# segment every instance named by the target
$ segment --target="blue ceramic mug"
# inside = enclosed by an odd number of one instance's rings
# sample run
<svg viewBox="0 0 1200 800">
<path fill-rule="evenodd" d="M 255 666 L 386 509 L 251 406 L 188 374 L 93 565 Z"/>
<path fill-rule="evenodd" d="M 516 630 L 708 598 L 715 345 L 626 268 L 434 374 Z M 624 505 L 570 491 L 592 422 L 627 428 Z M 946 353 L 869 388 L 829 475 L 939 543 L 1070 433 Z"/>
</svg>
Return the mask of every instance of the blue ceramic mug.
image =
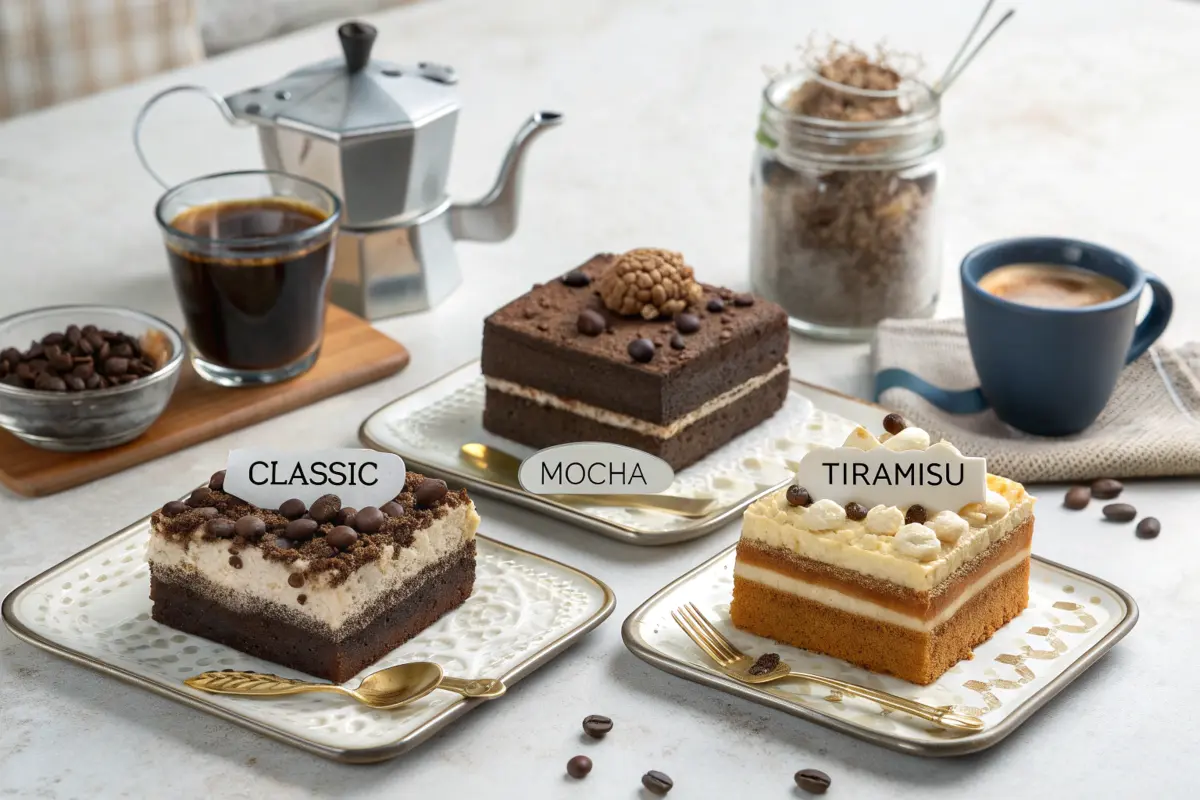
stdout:
<svg viewBox="0 0 1200 800">
<path fill-rule="evenodd" d="M 972 358 L 982 386 L 974 390 L 950 391 L 932 385 L 904 369 L 886 369 L 876 375 L 876 396 L 893 387 L 907 388 L 948 413 L 976 413 L 991 407 L 1001 420 L 1031 435 L 1060 436 L 1081 432 L 1095 421 L 1111 396 L 1122 369 L 1145 352 L 1167 327 L 1174 304 L 1167 286 L 1123 255 L 1098 245 L 1071 239 L 1045 237 L 1009 239 L 980 246 L 963 258 L 961 276 L 965 323 Z M 1118 297 L 1095 305 L 1067 308 L 1025 305 L 992 295 L 979 286 L 980 278 L 999 267 L 1021 263 L 1057 264 L 1081 268 L 1112 278 L 1127 289 Z M 1154 300 L 1143 321 L 1137 322 L 1139 300 L 1148 285 Z"/>
</svg>

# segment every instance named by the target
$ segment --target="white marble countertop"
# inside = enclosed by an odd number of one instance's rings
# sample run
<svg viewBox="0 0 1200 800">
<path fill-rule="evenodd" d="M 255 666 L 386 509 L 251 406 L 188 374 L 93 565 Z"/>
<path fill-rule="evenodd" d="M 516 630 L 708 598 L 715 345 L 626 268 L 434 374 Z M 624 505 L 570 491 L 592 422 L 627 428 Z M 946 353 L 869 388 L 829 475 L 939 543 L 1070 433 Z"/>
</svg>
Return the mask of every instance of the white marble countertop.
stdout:
<svg viewBox="0 0 1200 800">
<path fill-rule="evenodd" d="M 1184 797 L 1200 758 L 1200 724 L 1185 710 L 1200 700 L 1192 674 L 1200 655 L 1194 620 L 1200 601 L 1200 539 L 1195 538 L 1195 482 L 1132 483 L 1125 497 L 1164 522 L 1155 542 L 1059 507 L 1060 488 L 1045 490 L 1035 551 L 1115 582 L 1138 598 L 1143 616 L 1130 637 L 1002 744 L 979 756 L 937 761 L 896 754 L 659 672 L 629 654 L 620 642 L 620 620 L 659 587 L 735 539 L 736 525 L 686 545 L 651 550 L 618 543 L 485 498 L 479 502 L 486 533 L 582 567 L 609 582 L 619 598 L 613 617 L 579 645 L 514 688 L 504 701 L 481 707 L 408 756 L 372 769 L 331 764 L 35 650 L 0 631 L 0 797 L 351 797 L 638 798 L 643 771 L 660 768 L 677 780 L 671 798 L 799 797 L 791 773 L 811 765 L 834 776 L 830 797 Z M 975 4 L 856 2 L 677 0 L 480 1 L 441 0 L 380 14 L 377 53 L 402 60 L 438 59 L 458 67 L 464 99 L 451 189 L 466 196 L 487 188 L 510 136 L 528 112 L 544 107 L 566 112 L 567 124 L 538 142 L 531 156 L 521 231 L 504 245 L 462 245 L 466 287 L 433 312 L 383 322 L 380 327 L 410 347 L 413 363 L 394 378 L 50 498 L 31 500 L 0 493 L 0 593 L 194 486 L 218 467 L 234 443 L 353 445 L 358 424 L 371 410 L 478 355 L 481 318 L 500 302 L 597 251 L 651 244 L 679 249 L 713 282 L 747 286 L 748 172 L 762 65 L 781 63 L 812 29 L 922 52 L 935 68 L 951 55 L 975 14 Z M 1200 336 L 1194 219 L 1200 164 L 1191 152 L 1200 110 L 1191 100 L 1200 66 L 1200 4 L 1175 0 L 1019 2 L 1019 15 L 946 100 L 948 266 L 979 241 L 1045 232 L 1093 239 L 1128 252 L 1172 284 L 1178 308 L 1167 342 Z M 128 129 L 139 104 L 157 88 L 179 82 L 201 83 L 227 93 L 336 52 L 329 25 L 148 82 L 0 124 L 0 315 L 47 303 L 116 301 L 180 320 L 151 211 L 158 191 L 134 159 Z M 176 178 L 257 164 L 253 134 L 226 128 L 208 105 L 183 98 L 165 103 L 150 128 L 152 155 Z M 791 362 L 796 376 L 859 393 L 866 392 L 866 347 L 819 345 L 796 338 Z M 617 729 L 601 744 L 580 742 L 579 721 L 590 712 L 612 716 Z M 562 776 L 566 760 L 580 751 L 594 757 L 596 770 L 575 786 Z M 941 314 L 958 310 L 954 270 L 947 268 Z"/>
</svg>

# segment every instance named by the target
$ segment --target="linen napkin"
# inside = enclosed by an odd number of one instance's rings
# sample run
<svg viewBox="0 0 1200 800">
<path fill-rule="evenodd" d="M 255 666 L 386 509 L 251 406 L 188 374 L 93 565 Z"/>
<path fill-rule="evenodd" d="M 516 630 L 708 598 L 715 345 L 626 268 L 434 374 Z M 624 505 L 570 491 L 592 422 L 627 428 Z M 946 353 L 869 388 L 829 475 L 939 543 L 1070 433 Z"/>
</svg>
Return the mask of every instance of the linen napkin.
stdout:
<svg viewBox="0 0 1200 800">
<path fill-rule="evenodd" d="M 911 423 L 927 430 L 935 442 L 944 437 L 966 455 L 986 457 L 989 472 L 1024 482 L 1086 481 L 1101 477 L 1127 478 L 1200 475 L 1200 343 L 1192 343 L 1175 350 L 1156 345 L 1124 370 L 1109 402 L 1095 423 L 1082 433 L 1066 437 L 1038 437 L 1005 425 L 991 410 L 975 414 L 954 415 L 941 411 L 914 393 L 902 388 L 890 388 L 878 399 L 881 404 L 902 414 Z M 873 370 L 899 367 L 915 373 L 931 383 L 954 391 L 978 386 L 962 320 L 886 321 L 878 327 L 872 351 Z"/>
</svg>

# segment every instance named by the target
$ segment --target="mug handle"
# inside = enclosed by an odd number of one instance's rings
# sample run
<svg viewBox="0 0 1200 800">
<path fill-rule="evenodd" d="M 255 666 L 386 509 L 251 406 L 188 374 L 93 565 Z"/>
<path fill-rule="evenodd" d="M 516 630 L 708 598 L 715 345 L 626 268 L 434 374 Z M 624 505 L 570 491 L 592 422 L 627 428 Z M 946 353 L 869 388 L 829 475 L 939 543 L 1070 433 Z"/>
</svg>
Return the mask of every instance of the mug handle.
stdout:
<svg viewBox="0 0 1200 800">
<path fill-rule="evenodd" d="M 906 370 L 897 368 L 888 368 L 877 373 L 875 377 L 875 401 L 878 402 L 885 391 L 894 388 L 902 388 L 913 392 L 943 411 L 953 414 L 966 414 L 977 413 L 987 410 L 990 405 L 979 388 L 964 390 L 948 390 L 929 383 L 922 378 Z"/>
<path fill-rule="evenodd" d="M 1166 285 L 1155 275 L 1146 273 L 1146 281 L 1153 294 L 1152 303 L 1146 317 L 1137 325 L 1125 363 L 1129 364 L 1139 357 L 1161 336 L 1168 324 L 1173 312 L 1173 297 Z"/>
<path fill-rule="evenodd" d="M 159 92 L 146 101 L 139 111 L 134 123 L 133 132 L 133 141 L 136 154 L 145 171 L 165 189 L 170 189 L 172 184 L 166 182 L 151 166 L 144 152 L 141 140 L 142 128 L 151 108 L 164 98 L 172 94 L 186 92 L 198 93 L 211 101 L 218 109 L 227 122 L 233 125 L 243 124 L 243 121 L 237 118 L 228 104 L 222 96 L 205 87 L 193 85 L 178 85 Z"/>
</svg>

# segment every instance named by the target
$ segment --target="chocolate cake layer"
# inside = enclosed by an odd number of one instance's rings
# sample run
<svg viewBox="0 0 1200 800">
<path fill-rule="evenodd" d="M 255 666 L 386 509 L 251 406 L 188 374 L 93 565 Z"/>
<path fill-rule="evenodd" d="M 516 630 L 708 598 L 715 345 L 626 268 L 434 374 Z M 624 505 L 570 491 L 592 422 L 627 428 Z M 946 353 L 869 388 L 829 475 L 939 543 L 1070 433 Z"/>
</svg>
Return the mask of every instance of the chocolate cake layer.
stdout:
<svg viewBox="0 0 1200 800">
<path fill-rule="evenodd" d="M 789 375 L 783 371 L 757 389 L 699 419 L 672 437 L 665 439 L 610 425 L 567 411 L 542 405 L 529 400 L 488 389 L 483 424 L 488 431 L 533 447 L 548 447 L 565 442 L 586 441 L 601 441 L 629 446 L 664 459 L 675 471 L 691 465 L 719 447 L 773 415 L 783 404 L 788 393 Z"/>
<path fill-rule="evenodd" d="M 339 640 L 320 636 L 309 626 L 290 621 L 291 609 L 266 605 L 251 613 L 228 608 L 212 599 L 222 591 L 201 578 L 190 574 L 180 581 L 178 571 L 152 569 L 151 582 L 152 616 L 157 622 L 228 646 L 257 657 L 341 684 L 437 621 L 443 615 L 461 605 L 471 595 L 475 572 L 475 543 L 473 538 L 452 556 L 428 567 L 403 588 L 404 594 L 394 593 L 379 600 L 380 612 L 375 619 L 349 637 Z"/>
<path fill-rule="evenodd" d="M 591 285 L 575 288 L 558 279 L 539 285 L 485 319 L 481 370 L 488 376 L 660 424 L 671 422 L 750 379 L 765 374 L 786 360 L 789 337 L 786 313 L 777 305 L 755 297 L 750 305 L 737 305 L 732 291 L 702 284 L 704 295 L 696 308 L 689 309 L 700 321 L 699 331 L 680 335 L 685 347 L 675 350 L 668 342 L 678 331 L 672 319 L 647 320 L 617 315 L 607 309 L 596 292 L 594 280 L 617 258 L 604 253 L 591 259 L 579 269 L 593 280 Z M 579 314 L 588 309 L 603 316 L 608 330 L 599 336 L 586 336 L 577 329 Z M 633 361 L 627 349 L 631 341 L 645 337 L 658 345 L 652 360 L 644 364 Z M 724 309 L 718 312 L 706 310 L 710 300 L 720 300 Z M 573 439 L 563 438 L 548 443 L 557 444 Z"/>
</svg>

